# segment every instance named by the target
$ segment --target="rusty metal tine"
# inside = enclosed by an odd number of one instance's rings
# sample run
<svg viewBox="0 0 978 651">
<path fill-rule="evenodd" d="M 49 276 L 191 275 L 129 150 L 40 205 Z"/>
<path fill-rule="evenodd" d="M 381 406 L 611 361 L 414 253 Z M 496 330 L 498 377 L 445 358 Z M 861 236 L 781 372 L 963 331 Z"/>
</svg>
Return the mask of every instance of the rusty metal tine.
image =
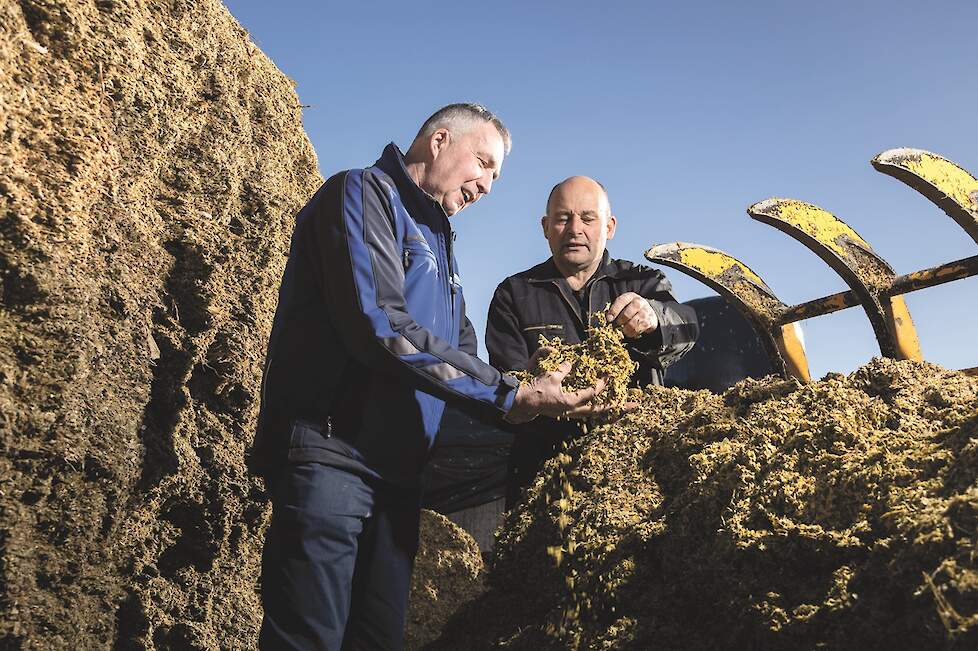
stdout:
<svg viewBox="0 0 978 651">
<path fill-rule="evenodd" d="M 896 277 L 889 291 L 891 295 L 903 294 L 978 275 L 978 255 Z"/>
<path fill-rule="evenodd" d="M 895 277 L 891 286 L 885 293 L 891 296 L 902 295 L 949 282 L 978 275 L 978 255 L 907 274 Z M 779 323 L 786 324 L 828 314 L 859 305 L 859 299 L 851 289 L 789 307 L 779 319 Z"/>
<path fill-rule="evenodd" d="M 860 304 L 860 300 L 851 289 L 841 292 L 795 305 L 788 308 L 778 321 L 782 324 L 787 324 L 840 311 Z"/>
<path fill-rule="evenodd" d="M 978 179 L 962 168 L 941 156 L 924 150 L 904 148 L 885 150 L 870 161 L 876 170 L 900 180 L 932 201 L 954 220 L 978 243 Z"/>
<path fill-rule="evenodd" d="M 887 291 L 896 277 L 890 265 L 877 255 L 870 245 L 847 224 L 836 216 L 814 205 L 791 199 L 771 198 L 748 207 L 748 213 L 753 219 L 773 226 L 797 240 L 815 253 L 843 278 L 863 306 L 872 326 L 884 357 L 920 359 L 919 344 L 915 348 L 916 334 L 912 330 L 912 323 L 901 298 L 888 298 Z M 892 315 L 895 307 L 900 316 L 896 321 Z"/>
<path fill-rule="evenodd" d="M 773 292 L 762 279 L 745 264 L 725 252 L 706 246 L 681 242 L 653 246 L 644 253 L 647 260 L 674 268 L 704 283 L 719 293 L 750 322 L 757 332 L 776 372 L 786 377 L 790 374 L 804 380 L 809 379 L 808 365 L 801 345 L 793 345 L 794 330 L 787 334 L 783 330 L 793 326 L 780 326 L 778 320 L 787 307 Z"/>
</svg>

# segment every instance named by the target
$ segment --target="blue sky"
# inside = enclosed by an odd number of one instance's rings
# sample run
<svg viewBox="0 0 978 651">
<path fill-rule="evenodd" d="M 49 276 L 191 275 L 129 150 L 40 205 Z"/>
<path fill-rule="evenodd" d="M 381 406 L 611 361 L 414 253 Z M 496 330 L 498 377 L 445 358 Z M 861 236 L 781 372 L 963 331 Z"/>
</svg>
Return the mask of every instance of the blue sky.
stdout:
<svg viewBox="0 0 978 651">
<path fill-rule="evenodd" d="M 679 240 L 712 245 L 739 257 L 763 277 L 785 303 L 796 303 L 844 289 L 843 281 L 799 243 L 745 215 L 748 204 L 776 195 L 813 202 L 847 221 L 901 274 L 976 254 L 976 244 L 946 215 L 908 187 L 873 170 L 868 161 L 885 148 L 914 147 L 937 152 L 978 174 L 978 2 L 732 2 L 620 3 L 612 2 L 376 3 L 232 0 L 226 4 L 262 50 L 295 82 L 322 174 L 372 164 L 389 140 L 406 148 L 421 122 L 438 107 L 456 101 L 479 101 L 499 114 L 513 133 L 513 150 L 491 195 L 453 218 L 468 308 L 481 340 L 489 298 L 500 280 L 550 255 L 538 225 L 550 187 L 575 173 L 593 176 L 607 185 L 619 226 L 609 249 L 614 256 L 641 262 L 649 245 Z M 978 349 L 971 340 L 978 315 L 978 279 L 974 278 L 907 295 L 926 359 L 954 368 L 978 366 Z M 864 313 L 858 308 L 803 322 L 812 375 L 855 369 L 880 352 Z M 713 293 L 708 288 L 676 271 L 665 269 L 681 301 Z"/>
</svg>

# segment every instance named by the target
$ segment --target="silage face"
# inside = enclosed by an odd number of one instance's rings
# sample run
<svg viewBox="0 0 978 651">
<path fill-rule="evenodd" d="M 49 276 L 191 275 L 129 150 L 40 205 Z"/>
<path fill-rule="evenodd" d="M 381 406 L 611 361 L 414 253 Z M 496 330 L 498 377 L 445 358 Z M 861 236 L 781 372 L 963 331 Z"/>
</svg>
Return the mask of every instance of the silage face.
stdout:
<svg viewBox="0 0 978 651">
<path fill-rule="evenodd" d="M 877 359 L 848 376 L 832 375 L 808 386 L 776 378 L 743 381 L 721 396 L 652 386 L 643 391 L 639 409 L 572 442 L 559 458 L 550 461 L 501 531 L 488 593 L 478 606 L 511 613 L 506 619 L 480 626 L 475 649 L 506 642 L 508 648 L 755 648 L 974 647 L 978 628 L 978 379 L 925 363 Z M 464 625 L 447 631 L 455 644 Z"/>
</svg>

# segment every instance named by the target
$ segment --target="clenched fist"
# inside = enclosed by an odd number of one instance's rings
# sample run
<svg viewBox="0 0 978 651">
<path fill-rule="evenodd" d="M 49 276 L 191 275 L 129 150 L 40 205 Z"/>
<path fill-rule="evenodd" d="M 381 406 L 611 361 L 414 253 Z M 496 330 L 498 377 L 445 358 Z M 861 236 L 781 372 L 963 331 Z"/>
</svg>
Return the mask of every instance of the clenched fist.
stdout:
<svg viewBox="0 0 978 651">
<path fill-rule="evenodd" d="M 608 322 L 612 322 L 621 328 L 625 336 L 629 338 L 636 338 L 642 335 L 655 330 L 659 324 L 658 317 L 647 299 L 633 292 L 627 292 L 616 299 L 606 312 L 606 318 Z"/>
</svg>

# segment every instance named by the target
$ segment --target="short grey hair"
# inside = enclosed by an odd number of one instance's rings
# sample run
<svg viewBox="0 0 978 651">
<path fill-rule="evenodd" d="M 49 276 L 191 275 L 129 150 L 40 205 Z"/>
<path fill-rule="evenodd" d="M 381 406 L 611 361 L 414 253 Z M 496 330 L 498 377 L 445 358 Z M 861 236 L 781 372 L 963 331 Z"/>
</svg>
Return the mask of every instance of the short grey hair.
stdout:
<svg viewBox="0 0 978 651">
<path fill-rule="evenodd" d="M 503 141 L 505 154 L 509 154 L 511 147 L 511 138 L 508 129 L 496 115 L 482 105 L 474 103 L 455 103 L 443 107 L 438 110 L 425 121 L 415 138 L 415 140 L 429 137 L 436 129 L 443 128 L 459 133 L 463 133 L 480 122 L 491 122 L 497 130 Z"/>
</svg>

